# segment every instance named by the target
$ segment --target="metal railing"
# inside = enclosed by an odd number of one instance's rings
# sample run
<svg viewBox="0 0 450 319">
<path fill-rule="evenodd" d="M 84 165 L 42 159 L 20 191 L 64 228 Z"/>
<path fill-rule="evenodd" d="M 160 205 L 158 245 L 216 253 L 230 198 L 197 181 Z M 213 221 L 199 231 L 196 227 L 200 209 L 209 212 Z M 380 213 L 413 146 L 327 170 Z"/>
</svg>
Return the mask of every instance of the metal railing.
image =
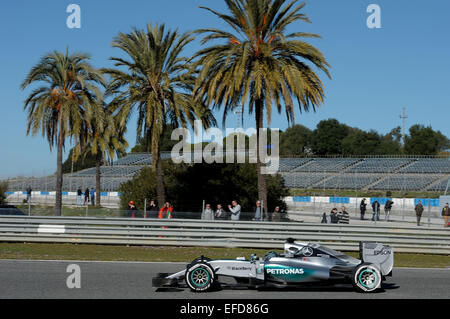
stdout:
<svg viewBox="0 0 450 319">
<path fill-rule="evenodd" d="M 416 227 L 400 227 L 352 225 L 342 225 L 272 222 L 187 220 L 148 219 L 57 217 L 32 217 L 0 216 L 0 241 L 7 242 L 73 243 L 84 244 L 143 245 L 220 247 L 231 247 L 277 249 L 281 249 L 286 238 L 291 237 L 301 241 L 310 242 L 317 242 L 338 250 L 349 251 L 358 251 L 358 245 L 360 241 L 367 241 L 378 242 L 393 246 L 396 252 L 437 254 L 450 255 L 450 233 L 448 229 L 436 228 L 420 229 Z"/>
</svg>

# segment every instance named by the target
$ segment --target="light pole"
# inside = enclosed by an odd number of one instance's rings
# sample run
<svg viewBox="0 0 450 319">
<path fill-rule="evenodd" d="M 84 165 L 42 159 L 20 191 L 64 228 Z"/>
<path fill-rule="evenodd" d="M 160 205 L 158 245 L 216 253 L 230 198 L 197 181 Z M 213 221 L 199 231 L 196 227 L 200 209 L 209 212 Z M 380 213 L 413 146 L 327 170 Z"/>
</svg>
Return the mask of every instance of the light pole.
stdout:
<svg viewBox="0 0 450 319">
<path fill-rule="evenodd" d="M 242 121 L 243 123 L 243 111 L 242 109 L 240 110 L 236 110 L 235 109 L 234 114 L 238 116 L 237 120 L 237 124 L 236 128 L 243 128 Z"/>
</svg>

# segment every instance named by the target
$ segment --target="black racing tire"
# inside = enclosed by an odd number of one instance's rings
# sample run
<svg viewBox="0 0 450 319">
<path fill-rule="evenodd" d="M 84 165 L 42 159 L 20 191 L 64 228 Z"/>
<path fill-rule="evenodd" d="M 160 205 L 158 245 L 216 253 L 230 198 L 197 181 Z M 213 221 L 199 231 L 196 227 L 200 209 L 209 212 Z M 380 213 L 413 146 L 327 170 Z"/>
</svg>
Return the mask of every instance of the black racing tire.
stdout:
<svg viewBox="0 0 450 319">
<path fill-rule="evenodd" d="M 208 263 L 204 262 L 197 262 L 189 265 L 186 271 L 185 276 L 185 282 L 193 292 L 206 292 L 212 290 L 216 285 L 216 275 L 212 267 Z"/>
<path fill-rule="evenodd" d="M 381 287 L 382 277 L 381 273 L 378 267 L 373 264 L 369 263 L 362 263 L 355 268 L 352 273 L 351 280 L 353 286 L 357 292 L 364 293 L 368 293 L 373 292 L 377 290 Z"/>
</svg>

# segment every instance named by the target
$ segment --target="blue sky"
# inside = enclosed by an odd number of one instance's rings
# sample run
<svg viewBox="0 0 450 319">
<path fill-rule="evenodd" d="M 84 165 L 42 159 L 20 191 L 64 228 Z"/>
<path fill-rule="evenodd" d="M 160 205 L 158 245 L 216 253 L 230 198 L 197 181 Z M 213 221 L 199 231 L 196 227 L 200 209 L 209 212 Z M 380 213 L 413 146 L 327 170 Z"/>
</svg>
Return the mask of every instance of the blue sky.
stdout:
<svg viewBox="0 0 450 319">
<path fill-rule="evenodd" d="M 407 127 L 417 123 L 428 125 L 450 137 L 449 113 L 450 93 L 450 83 L 448 75 L 450 70 L 450 43 L 448 39 L 450 2 L 445 0 L 422 1 L 400 0 L 308 0 L 304 11 L 312 21 L 311 25 L 300 23 L 293 25 L 292 30 L 317 33 L 323 38 L 309 41 L 321 50 L 331 65 L 332 80 L 322 74 L 326 90 L 326 102 L 314 113 L 296 113 L 296 122 L 313 129 L 320 120 L 335 118 L 349 125 L 365 129 L 374 129 L 381 133 L 386 133 L 401 123 L 399 116 L 403 106 L 408 110 Z M 54 173 L 56 166 L 56 152 L 51 153 L 45 139 L 40 136 L 26 136 L 26 114 L 23 110 L 23 101 L 29 91 L 21 92 L 20 85 L 27 73 L 43 54 L 55 50 L 64 51 L 68 45 L 71 51 L 81 51 L 92 55 L 92 64 L 97 67 L 112 66 L 108 57 L 120 55 L 118 51 L 110 46 L 112 39 L 119 31 L 128 32 L 133 27 L 143 28 L 148 22 L 166 24 L 169 28 L 187 31 L 205 27 L 224 27 L 213 15 L 199 8 L 201 4 L 221 11 L 225 8 L 222 0 L 183 0 L 149 1 L 139 0 L 117 1 L 95 0 L 46 0 L 32 1 L 16 0 L 1 3 L 0 16 L 0 35 L 2 46 L 0 53 L 1 68 L 0 77 L 1 98 L 0 135 L 2 139 L 2 155 L 0 159 L 0 177 L 41 175 Z M 66 8 L 73 2 L 81 7 L 81 29 L 69 29 L 66 25 Z M 371 2 L 381 6 L 381 29 L 369 29 L 365 23 L 369 14 L 365 10 Z M 284 114 L 273 114 L 271 126 L 286 130 L 287 125 Z M 131 121 L 127 138 L 132 146 L 135 141 L 135 121 Z M 199 42 L 190 45 L 185 54 L 190 55 L 199 48 Z M 230 127 L 236 126 L 237 118 L 232 114 L 227 122 Z M 245 127 L 253 126 L 253 118 L 245 115 Z M 215 115 L 221 123 L 220 112 Z"/>
</svg>

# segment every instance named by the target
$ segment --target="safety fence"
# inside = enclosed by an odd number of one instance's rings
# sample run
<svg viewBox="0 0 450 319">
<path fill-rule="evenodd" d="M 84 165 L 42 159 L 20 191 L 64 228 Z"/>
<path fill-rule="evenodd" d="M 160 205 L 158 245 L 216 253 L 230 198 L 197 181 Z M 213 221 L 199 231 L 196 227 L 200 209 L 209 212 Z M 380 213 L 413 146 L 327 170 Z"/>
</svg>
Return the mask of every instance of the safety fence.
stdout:
<svg viewBox="0 0 450 319">
<path fill-rule="evenodd" d="M 171 220 L 147 219 L 56 217 L 32 217 L 0 216 L 0 242 L 24 242 L 92 244 L 129 245 L 186 246 L 258 248 L 271 249 L 281 249 L 285 240 L 290 237 L 305 242 L 316 242 L 338 250 L 347 251 L 357 251 L 360 241 L 380 242 L 394 247 L 396 252 L 437 254 L 450 255 L 450 229 L 436 228 L 399 227 L 352 225 L 323 225 L 303 223 L 279 223 L 267 222 L 184 220 L 177 219 Z"/>
</svg>

